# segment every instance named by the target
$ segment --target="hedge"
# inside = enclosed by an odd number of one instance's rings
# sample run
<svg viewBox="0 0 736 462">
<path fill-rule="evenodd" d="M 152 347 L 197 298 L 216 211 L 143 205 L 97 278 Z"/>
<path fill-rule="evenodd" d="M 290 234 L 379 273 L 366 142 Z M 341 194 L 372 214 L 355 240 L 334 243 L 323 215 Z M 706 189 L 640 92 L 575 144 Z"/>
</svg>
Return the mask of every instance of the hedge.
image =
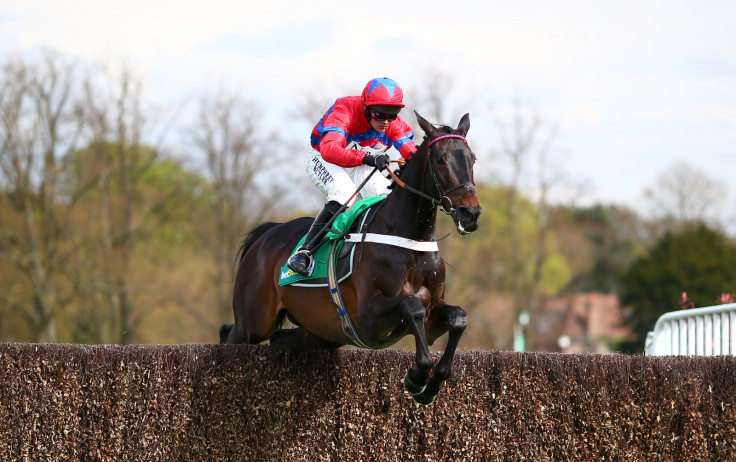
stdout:
<svg viewBox="0 0 736 462">
<path fill-rule="evenodd" d="M 402 377 L 413 362 L 413 352 L 400 350 L 369 351 L 352 349 L 299 351 L 265 346 L 184 345 L 104 346 L 33 344 L 0 344 L 0 460 L 171 461 L 237 460 L 256 461 L 395 461 L 418 460 L 447 461 L 581 460 L 736 460 L 735 357 L 654 357 L 615 355 L 574 355 L 471 350 L 458 352 L 451 377 L 434 404 L 422 408 L 403 391 Z"/>
</svg>

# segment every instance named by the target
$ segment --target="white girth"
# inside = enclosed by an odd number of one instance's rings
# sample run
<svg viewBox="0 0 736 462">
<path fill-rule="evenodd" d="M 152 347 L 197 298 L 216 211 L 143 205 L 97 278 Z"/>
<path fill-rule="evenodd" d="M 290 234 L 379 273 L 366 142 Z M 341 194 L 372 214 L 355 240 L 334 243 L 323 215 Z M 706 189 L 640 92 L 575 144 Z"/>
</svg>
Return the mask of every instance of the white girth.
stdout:
<svg viewBox="0 0 736 462">
<path fill-rule="evenodd" d="M 414 251 L 427 252 L 437 252 L 439 249 L 436 241 L 418 241 L 396 236 L 370 233 L 351 233 L 345 235 L 345 242 L 371 242 L 395 246 L 409 249 Z"/>
</svg>

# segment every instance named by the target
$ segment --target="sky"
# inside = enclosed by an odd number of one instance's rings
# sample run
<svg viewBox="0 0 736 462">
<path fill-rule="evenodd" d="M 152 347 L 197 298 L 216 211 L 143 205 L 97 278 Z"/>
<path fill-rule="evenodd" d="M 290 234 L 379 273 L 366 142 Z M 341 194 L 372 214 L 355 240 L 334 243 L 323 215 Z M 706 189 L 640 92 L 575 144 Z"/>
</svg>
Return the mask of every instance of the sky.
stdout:
<svg viewBox="0 0 736 462">
<path fill-rule="evenodd" d="M 451 76 L 452 90 L 448 95 L 453 120 L 439 121 L 454 126 L 465 111 L 472 115 L 468 138 L 475 151 L 493 151 L 502 136 L 497 122 L 509 119 L 515 97 L 556 130 L 554 159 L 570 179 L 590 183 L 581 202 L 604 201 L 636 207 L 642 203 L 643 190 L 654 185 L 658 176 L 676 161 L 683 161 L 728 185 L 736 167 L 736 1 L 579 1 L 573 0 L 459 1 L 383 2 L 272 0 L 265 1 L 117 0 L 0 0 L 0 54 L 21 53 L 43 47 L 101 62 L 127 61 L 145 80 L 149 92 L 165 103 L 175 104 L 192 91 L 222 84 L 241 87 L 263 106 L 266 121 L 276 129 L 295 132 L 292 138 L 307 141 L 309 125 L 297 130 L 284 121 L 298 100 L 308 94 L 342 96 L 347 91 L 357 95 L 372 77 L 389 76 L 399 82 L 407 95 L 418 94 L 433 71 Z M 416 130 L 420 130 L 411 114 L 405 117 Z M 423 101 L 412 101 L 412 105 L 422 112 Z M 302 168 L 298 161 L 288 168 Z"/>
</svg>

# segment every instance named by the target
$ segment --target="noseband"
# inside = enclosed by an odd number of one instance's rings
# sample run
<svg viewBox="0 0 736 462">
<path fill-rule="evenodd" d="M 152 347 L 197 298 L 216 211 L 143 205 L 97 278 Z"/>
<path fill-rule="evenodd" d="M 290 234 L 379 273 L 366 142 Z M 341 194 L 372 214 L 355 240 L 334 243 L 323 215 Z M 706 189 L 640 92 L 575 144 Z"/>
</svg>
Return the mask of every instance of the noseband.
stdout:
<svg viewBox="0 0 736 462">
<path fill-rule="evenodd" d="M 471 182 L 467 182 L 453 187 L 442 192 L 442 188 L 440 184 L 433 164 L 431 160 L 429 151 L 434 143 L 444 139 L 453 138 L 460 139 L 468 145 L 466 138 L 460 135 L 454 134 L 448 134 L 437 137 L 429 142 L 427 148 L 427 160 L 429 167 L 437 192 L 442 195 L 439 199 L 431 196 L 408 185 L 401 181 L 391 172 L 392 176 L 399 186 L 412 192 L 432 202 L 433 206 L 440 206 L 442 211 L 455 219 L 457 218 L 457 209 L 448 195 L 457 189 L 464 188 L 464 190 L 460 197 L 460 200 L 467 193 L 475 190 L 475 185 Z"/>
</svg>

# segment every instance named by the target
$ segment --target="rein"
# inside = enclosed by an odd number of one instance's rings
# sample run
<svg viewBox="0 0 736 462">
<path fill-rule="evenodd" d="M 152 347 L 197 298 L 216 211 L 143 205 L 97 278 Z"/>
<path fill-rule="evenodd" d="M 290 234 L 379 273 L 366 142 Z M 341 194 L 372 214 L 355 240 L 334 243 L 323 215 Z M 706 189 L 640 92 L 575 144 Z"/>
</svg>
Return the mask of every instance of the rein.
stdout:
<svg viewBox="0 0 736 462">
<path fill-rule="evenodd" d="M 475 185 L 471 182 L 467 182 L 453 187 L 442 192 L 439 199 L 434 197 L 408 185 L 400 179 L 392 170 L 387 167 L 388 172 L 396 183 L 401 187 L 432 202 L 434 207 L 440 206 L 444 213 L 453 217 L 458 213 L 452 201 L 447 195 L 460 188 L 466 188 L 461 197 L 467 192 L 475 190 Z M 465 137 L 455 134 L 446 134 L 435 138 L 429 141 L 427 147 L 427 160 L 432 177 L 437 191 L 441 193 L 442 189 L 432 162 L 431 161 L 429 151 L 434 143 L 444 139 L 449 139 L 453 138 L 462 140 L 467 146 L 468 143 Z"/>
</svg>

